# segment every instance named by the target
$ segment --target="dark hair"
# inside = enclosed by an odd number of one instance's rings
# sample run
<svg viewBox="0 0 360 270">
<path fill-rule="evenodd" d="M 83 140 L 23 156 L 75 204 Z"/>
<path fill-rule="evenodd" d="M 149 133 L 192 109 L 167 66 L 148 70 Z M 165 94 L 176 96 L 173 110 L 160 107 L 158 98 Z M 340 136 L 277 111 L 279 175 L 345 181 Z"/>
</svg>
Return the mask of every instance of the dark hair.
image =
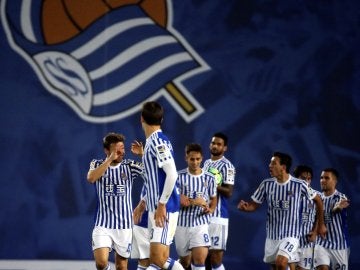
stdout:
<svg viewBox="0 0 360 270">
<path fill-rule="evenodd" d="M 312 168 L 306 165 L 299 165 L 296 167 L 295 168 L 293 172 L 294 176 L 297 178 L 304 172 L 306 172 L 310 174 L 312 179 L 313 175 L 313 171 Z"/>
<path fill-rule="evenodd" d="M 198 152 L 202 155 L 203 155 L 202 148 L 200 144 L 194 143 L 190 143 L 186 145 L 185 149 L 185 153 L 188 154 L 192 151 Z"/>
<path fill-rule="evenodd" d="M 108 150 L 110 149 L 110 145 L 114 143 L 123 142 L 125 141 L 125 136 L 121 134 L 113 132 L 109 132 L 103 139 L 103 147 Z"/>
<path fill-rule="evenodd" d="M 291 166 L 292 164 L 292 160 L 291 156 L 285 153 L 279 152 L 274 152 L 273 155 L 274 157 L 278 157 L 280 160 L 280 165 L 285 165 L 286 169 L 286 172 L 289 173 L 290 171 Z"/>
<path fill-rule="evenodd" d="M 339 178 L 339 172 L 334 168 L 326 168 L 321 171 L 328 172 L 329 172 L 333 174 L 336 178 L 337 181 Z"/>
<path fill-rule="evenodd" d="M 227 146 L 228 142 L 228 138 L 224 133 L 220 132 L 217 132 L 213 134 L 213 137 L 221 138 L 224 142 L 224 146 Z"/>
<path fill-rule="evenodd" d="M 154 101 L 148 101 L 150 102 L 145 102 L 143 105 L 141 115 L 146 124 L 151 125 L 161 125 L 163 118 L 164 111 L 162 106 L 158 103 Z"/>
</svg>

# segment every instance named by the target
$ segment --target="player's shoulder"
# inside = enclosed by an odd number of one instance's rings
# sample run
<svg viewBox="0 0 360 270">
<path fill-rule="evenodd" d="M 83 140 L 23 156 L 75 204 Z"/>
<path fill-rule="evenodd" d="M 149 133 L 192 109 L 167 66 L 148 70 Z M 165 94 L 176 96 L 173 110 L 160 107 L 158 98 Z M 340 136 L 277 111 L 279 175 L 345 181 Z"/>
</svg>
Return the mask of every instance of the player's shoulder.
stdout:
<svg viewBox="0 0 360 270">
<path fill-rule="evenodd" d="M 181 176 L 187 174 L 188 170 L 187 172 L 187 168 L 184 168 L 178 171 L 178 176 Z"/>
<path fill-rule="evenodd" d="M 341 199 L 343 199 L 347 200 L 348 199 L 346 195 L 343 193 L 337 190 L 335 190 L 334 197 Z"/>
<path fill-rule="evenodd" d="M 91 165 L 95 165 L 102 164 L 104 161 L 104 159 L 92 159 L 90 163 Z"/>
</svg>

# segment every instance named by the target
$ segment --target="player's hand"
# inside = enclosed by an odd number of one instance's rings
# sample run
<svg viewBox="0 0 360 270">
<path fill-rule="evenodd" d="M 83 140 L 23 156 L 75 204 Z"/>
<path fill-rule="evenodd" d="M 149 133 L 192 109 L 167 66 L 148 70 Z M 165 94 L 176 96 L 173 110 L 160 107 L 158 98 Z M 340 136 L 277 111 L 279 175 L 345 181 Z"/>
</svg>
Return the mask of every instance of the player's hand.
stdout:
<svg viewBox="0 0 360 270">
<path fill-rule="evenodd" d="M 187 207 L 191 205 L 189 204 L 191 204 L 189 199 L 186 195 L 182 194 L 180 194 L 180 205 L 183 207 Z"/>
<path fill-rule="evenodd" d="M 166 205 L 159 202 L 156 210 L 155 211 L 154 217 L 155 221 L 155 225 L 158 227 L 164 227 L 166 222 L 168 222 L 166 214 Z"/>
<path fill-rule="evenodd" d="M 133 216 L 134 224 L 139 224 L 140 221 L 143 214 L 145 210 L 145 206 L 140 202 L 136 207 L 133 212 Z"/>
<path fill-rule="evenodd" d="M 247 210 L 249 204 L 245 201 L 244 200 L 240 200 L 240 201 L 237 206 L 238 209 L 241 210 Z"/>
<path fill-rule="evenodd" d="M 131 152 L 136 155 L 141 156 L 143 155 L 144 151 L 142 142 L 141 142 L 134 140 L 134 141 L 131 145 Z"/>
<path fill-rule="evenodd" d="M 316 236 L 317 236 L 316 232 L 312 231 L 310 231 L 307 235 L 307 240 L 310 242 L 315 242 L 316 240 Z"/>
<path fill-rule="evenodd" d="M 193 205 L 202 207 L 206 207 L 207 205 L 207 203 L 204 198 L 200 197 L 196 197 L 195 199 L 189 199 L 190 203 Z"/>
</svg>

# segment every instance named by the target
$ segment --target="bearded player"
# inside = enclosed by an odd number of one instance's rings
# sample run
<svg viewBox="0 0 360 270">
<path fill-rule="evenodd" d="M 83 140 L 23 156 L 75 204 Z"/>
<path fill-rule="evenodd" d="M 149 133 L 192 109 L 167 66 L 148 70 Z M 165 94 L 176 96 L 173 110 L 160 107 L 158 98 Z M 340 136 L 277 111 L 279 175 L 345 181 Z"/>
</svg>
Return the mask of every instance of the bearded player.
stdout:
<svg viewBox="0 0 360 270">
<path fill-rule="evenodd" d="M 229 218 L 228 203 L 228 199 L 232 196 L 235 177 L 235 166 L 223 155 L 227 151 L 228 137 L 219 131 L 212 136 L 210 147 L 211 158 L 204 162 L 204 170 L 208 171 L 214 174 L 217 181 L 217 206 L 210 219 L 209 229 L 209 233 L 211 240 L 211 244 L 209 252 L 209 257 L 211 265 L 211 269 L 216 270 L 224 270 L 225 268 L 222 262 L 224 252 L 226 249 L 228 234 Z"/>
</svg>

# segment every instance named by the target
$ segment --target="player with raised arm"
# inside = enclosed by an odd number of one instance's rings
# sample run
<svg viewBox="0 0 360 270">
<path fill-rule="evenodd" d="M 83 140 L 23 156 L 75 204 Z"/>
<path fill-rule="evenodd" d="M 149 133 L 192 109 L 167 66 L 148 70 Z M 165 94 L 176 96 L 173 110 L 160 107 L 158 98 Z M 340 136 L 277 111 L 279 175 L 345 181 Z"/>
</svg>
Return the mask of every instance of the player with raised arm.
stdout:
<svg viewBox="0 0 360 270">
<path fill-rule="evenodd" d="M 109 259 L 109 254 L 113 248 L 115 251 L 115 264 L 117 270 L 127 270 L 129 255 L 130 257 L 132 239 L 133 215 L 131 195 L 133 180 L 143 174 L 143 163 L 128 159 L 124 159 L 125 151 L 124 143 L 126 138 L 121 134 L 115 133 L 108 133 L 103 140 L 103 146 L 106 157 L 105 159 L 95 159 L 91 161 L 87 177 L 88 182 L 94 184 L 97 197 L 97 209 L 95 217 L 95 225 L 92 234 L 92 246 L 97 270 L 110 270 Z"/>
</svg>

